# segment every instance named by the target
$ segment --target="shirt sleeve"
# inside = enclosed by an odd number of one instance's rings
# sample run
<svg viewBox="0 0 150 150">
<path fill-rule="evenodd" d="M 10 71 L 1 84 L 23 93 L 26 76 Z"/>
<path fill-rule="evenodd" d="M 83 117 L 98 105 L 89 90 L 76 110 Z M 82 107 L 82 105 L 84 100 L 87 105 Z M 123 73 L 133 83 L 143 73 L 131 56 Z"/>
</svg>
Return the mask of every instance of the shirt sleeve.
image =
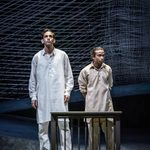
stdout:
<svg viewBox="0 0 150 150">
<path fill-rule="evenodd" d="M 33 100 L 37 100 L 37 90 L 36 92 L 37 87 L 36 89 L 37 84 L 36 75 L 37 61 L 37 56 L 35 55 L 32 60 L 31 65 L 31 69 L 29 81 L 29 95 L 32 101 Z"/>
<path fill-rule="evenodd" d="M 108 76 L 109 88 L 111 89 L 113 85 L 113 81 L 112 70 L 110 66 L 109 71 L 109 78 Z"/>
<path fill-rule="evenodd" d="M 65 88 L 64 95 L 70 96 L 72 90 L 74 86 L 74 82 L 72 70 L 69 58 L 66 53 L 65 55 L 65 61 L 64 68 L 65 82 Z"/>
<path fill-rule="evenodd" d="M 87 78 L 87 74 L 85 69 L 82 69 L 79 74 L 78 80 L 79 88 L 79 89 L 83 96 L 86 96 L 87 92 L 87 81 L 88 83 Z"/>
</svg>

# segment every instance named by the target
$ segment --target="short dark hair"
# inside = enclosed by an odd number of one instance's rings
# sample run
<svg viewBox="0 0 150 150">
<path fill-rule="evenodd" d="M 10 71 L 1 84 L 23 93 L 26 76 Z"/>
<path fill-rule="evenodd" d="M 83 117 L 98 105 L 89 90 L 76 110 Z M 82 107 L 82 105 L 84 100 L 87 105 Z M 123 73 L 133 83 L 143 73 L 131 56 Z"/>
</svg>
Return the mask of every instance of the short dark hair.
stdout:
<svg viewBox="0 0 150 150">
<path fill-rule="evenodd" d="M 100 47 L 94 47 L 91 51 L 91 58 L 95 56 L 95 51 L 100 50 L 104 50 L 104 48 Z"/>
<path fill-rule="evenodd" d="M 53 37 L 55 40 L 55 34 L 51 29 L 47 28 L 45 28 L 41 33 L 41 38 L 43 38 L 43 37 L 46 32 L 52 32 L 53 33 Z"/>
</svg>

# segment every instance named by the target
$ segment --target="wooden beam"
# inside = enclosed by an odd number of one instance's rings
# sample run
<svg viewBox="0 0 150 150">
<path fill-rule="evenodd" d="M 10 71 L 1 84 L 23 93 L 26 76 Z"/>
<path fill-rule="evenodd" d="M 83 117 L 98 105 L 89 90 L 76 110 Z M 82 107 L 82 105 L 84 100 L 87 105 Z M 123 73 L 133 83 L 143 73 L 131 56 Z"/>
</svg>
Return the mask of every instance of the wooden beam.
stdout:
<svg viewBox="0 0 150 150">
<path fill-rule="evenodd" d="M 119 97 L 128 96 L 137 95 L 150 94 L 150 83 L 143 83 L 139 84 L 127 85 L 122 85 L 113 87 L 111 93 L 112 93 L 112 97 Z M 14 100 L 8 100 L 0 102 L 0 113 L 10 112 L 15 111 L 29 109 L 31 108 L 31 100 L 28 98 L 24 99 Z M 79 91 L 80 90 L 73 90 L 71 94 L 70 103 L 75 102 L 77 102 L 84 101 L 84 97 L 82 95 Z"/>
<path fill-rule="evenodd" d="M 28 98 L 24 99 L 14 100 L 8 100 L 0 102 L 0 113 L 4 113 L 9 112 L 21 110 L 30 109 L 31 107 L 31 100 Z"/>
<path fill-rule="evenodd" d="M 141 95 L 150 94 L 150 83 L 141 83 L 139 84 L 122 85 L 113 87 L 112 92 L 112 97 L 117 97 L 130 96 Z"/>
<path fill-rule="evenodd" d="M 150 83 L 143 83 L 139 84 L 135 84 L 127 85 L 114 86 L 112 89 L 111 93 L 112 97 L 117 97 L 132 96 L 137 95 L 150 94 Z M 79 91 L 80 90 L 74 90 L 71 95 L 71 102 L 76 102 L 83 101 L 84 99 L 84 98 Z"/>
</svg>

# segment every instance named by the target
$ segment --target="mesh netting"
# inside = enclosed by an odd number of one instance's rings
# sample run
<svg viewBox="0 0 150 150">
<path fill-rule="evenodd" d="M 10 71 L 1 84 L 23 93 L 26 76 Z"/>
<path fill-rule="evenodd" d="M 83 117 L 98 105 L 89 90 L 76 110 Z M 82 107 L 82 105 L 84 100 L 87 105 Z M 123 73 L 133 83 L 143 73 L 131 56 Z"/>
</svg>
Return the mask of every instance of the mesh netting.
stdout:
<svg viewBox="0 0 150 150">
<path fill-rule="evenodd" d="M 82 0 L 84 1 L 76 0 L 57 0 L 53 1 L 43 0 L 42 1 L 38 0 L 10 0 L 1 0 L 0 3 L 0 68 L 0 100 L 5 99 L 18 99 L 28 97 L 28 83 L 30 71 L 30 65 L 33 55 L 38 51 L 42 49 L 42 46 L 40 42 L 40 34 L 44 27 L 50 27 L 56 34 L 56 41 L 57 39 L 56 47 L 66 51 L 70 59 L 73 71 L 75 82 L 74 90 L 78 89 L 77 78 L 80 70 L 91 61 L 90 58 L 90 50 L 95 46 L 100 46 L 106 48 L 106 57 L 105 62 L 111 66 L 113 70 L 114 85 L 118 85 L 131 84 L 149 81 L 150 73 L 150 58 L 149 60 L 150 52 L 150 32 L 149 28 L 150 24 L 150 9 L 149 0 L 92 0 Z"/>
</svg>

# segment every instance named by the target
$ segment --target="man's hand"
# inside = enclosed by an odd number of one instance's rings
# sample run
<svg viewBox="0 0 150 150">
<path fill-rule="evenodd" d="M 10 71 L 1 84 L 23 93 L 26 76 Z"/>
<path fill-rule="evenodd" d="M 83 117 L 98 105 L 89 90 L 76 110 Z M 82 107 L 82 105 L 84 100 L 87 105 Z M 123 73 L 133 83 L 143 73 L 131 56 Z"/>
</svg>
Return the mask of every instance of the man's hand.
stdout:
<svg viewBox="0 0 150 150">
<path fill-rule="evenodd" d="M 38 104 L 37 100 L 32 100 L 31 102 L 32 108 L 36 109 Z"/>
<path fill-rule="evenodd" d="M 64 103 L 67 103 L 69 100 L 70 96 L 64 95 Z"/>
</svg>

